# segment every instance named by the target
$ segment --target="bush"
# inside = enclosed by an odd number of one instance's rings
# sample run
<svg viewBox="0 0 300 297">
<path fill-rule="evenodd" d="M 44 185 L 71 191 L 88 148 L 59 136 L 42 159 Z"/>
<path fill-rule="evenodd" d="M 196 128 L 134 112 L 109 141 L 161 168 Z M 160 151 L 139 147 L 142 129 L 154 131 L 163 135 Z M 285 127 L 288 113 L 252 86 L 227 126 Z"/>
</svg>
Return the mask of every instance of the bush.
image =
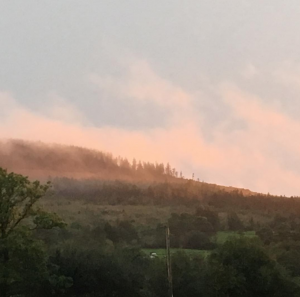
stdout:
<svg viewBox="0 0 300 297">
<path fill-rule="evenodd" d="M 207 249 L 209 248 L 211 243 L 209 238 L 205 233 L 198 231 L 191 231 L 187 234 L 186 239 L 187 237 L 186 241 L 185 248 L 196 249 Z"/>
</svg>

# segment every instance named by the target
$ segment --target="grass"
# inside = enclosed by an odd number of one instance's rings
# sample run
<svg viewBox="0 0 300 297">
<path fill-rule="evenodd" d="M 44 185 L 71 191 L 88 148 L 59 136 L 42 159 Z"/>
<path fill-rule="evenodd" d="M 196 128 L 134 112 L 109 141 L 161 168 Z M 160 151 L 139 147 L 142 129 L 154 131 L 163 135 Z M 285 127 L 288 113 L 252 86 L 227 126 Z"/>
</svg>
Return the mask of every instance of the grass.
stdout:
<svg viewBox="0 0 300 297">
<path fill-rule="evenodd" d="M 219 231 L 214 238 L 215 242 L 218 244 L 222 244 L 228 240 L 229 239 L 233 237 L 245 236 L 245 237 L 249 238 L 253 238 L 257 237 L 255 231 L 238 232 L 234 231 Z"/>
<path fill-rule="evenodd" d="M 214 238 L 215 242 L 218 244 L 222 244 L 231 238 L 236 237 L 244 236 L 248 238 L 256 238 L 257 236 L 254 231 L 239 232 L 233 231 L 219 231 Z M 171 254 L 173 254 L 177 252 L 182 251 L 189 255 L 194 256 L 200 255 L 201 256 L 206 257 L 212 252 L 207 250 L 188 249 L 172 248 L 171 250 Z M 166 254 L 166 250 L 164 249 L 150 249 L 146 248 L 148 249 L 142 249 L 142 250 L 145 254 L 150 255 L 150 253 L 156 253 L 159 258 L 163 258 Z"/>
<path fill-rule="evenodd" d="M 191 256 L 200 256 L 198 255 L 205 257 L 209 255 L 210 253 L 210 251 L 204 250 L 188 249 L 172 248 L 171 250 L 171 254 L 173 254 L 177 252 L 182 252 L 182 251 Z M 150 255 L 150 253 L 156 253 L 159 258 L 162 258 L 166 256 L 166 250 L 164 249 L 157 249 L 153 248 L 155 249 L 142 249 L 142 250 L 145 254 Z"/>
</svg>

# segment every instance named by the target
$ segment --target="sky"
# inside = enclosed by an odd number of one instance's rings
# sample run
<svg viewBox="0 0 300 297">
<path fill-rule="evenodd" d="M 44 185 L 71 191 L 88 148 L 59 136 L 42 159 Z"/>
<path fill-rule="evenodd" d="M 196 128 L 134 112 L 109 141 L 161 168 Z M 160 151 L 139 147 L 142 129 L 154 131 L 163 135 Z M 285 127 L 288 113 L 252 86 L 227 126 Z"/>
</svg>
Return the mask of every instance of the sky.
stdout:
<svg viewBox="0 0 300 297">
<path fill-rule="evenodd" d="M 115 0 L 99 1 L 57 0 L 39 1 L 35 0 L 11 1 L 0 0 L 0 139 L 14 138 L 75 145 L 111 152 L 115 155 L 155 162 L 169 162 L 190 179 L 193 173 L 201 181 L 245 188 L 260 192 L 291 196 L 300 194 L 300 2 L 296 0 L 233 0 L 229 1 L 219 0 L 152 0 Z"/>
</svg>

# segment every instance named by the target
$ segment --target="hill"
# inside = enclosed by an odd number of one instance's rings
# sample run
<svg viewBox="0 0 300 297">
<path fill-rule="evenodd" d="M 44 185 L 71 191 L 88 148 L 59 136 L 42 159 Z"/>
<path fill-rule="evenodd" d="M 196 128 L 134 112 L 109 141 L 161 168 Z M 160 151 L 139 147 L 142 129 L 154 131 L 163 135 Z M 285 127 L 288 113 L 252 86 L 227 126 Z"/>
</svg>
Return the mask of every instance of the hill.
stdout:
<svg viewBox="0 0 300 297">
<path fill-rule="evenodd" d="M 114 157 L 109 153 L 73 146 L 65 146 L 57 144 L 47 144 L 40 142 L 30 142 L 19 140 L 0 141 L 0 166 L 16 172 L 28 175 L 31 178 L 37 178 L 42 179 L 50 177 L 64 177 L 86 179 L 113 180 L 117 179 L 124 180 L 160 180 L 162 176 L 166 174 L 170 177 L 176 174 L 168 164 L 166 167 L 162 164 L 153 164 L 134 160 L 130 163 L 126 158 Z"/>
<path fill-rule="evenodd" d="M 0 166 L 8 170 L 29 176 L 32 179 L 38 179 L 43 180 L 51 178 L 66 178 L 105 181 L 113 181 L 117 180 L 131 182 L 142 182 L 146 183 L 153 182 L 160 182 L 185 183 L 186 181 L 181 172 L 174 168 L 169 164 L 155 163 L 155 164 L 143 161 L 129 160 L 120 156 L 116 157 L 109 153 L 89 149 L 75 146 L 67 146 L 56 144 L 47 144 L 40 142 L 31 142 L 20 140 L 2 140 L 0 143 Z M 247 189 L 240 189 L 233 187 L 220 186 L 201 182 L 197 182 L 199 186 L 201 185 L 212 190 L 223 190 L 230 192 L 237 190 L 245 195 L 253 195 L 254 193 Z"/>
<path fill-rule="evenodd" d="M 40 179 L 51 179 L 53 186 L 29 214 L 9 241 L 12 261 L 7 264 L 13 273 L 20 276 L 11 286 L 13 295 L 24 296 L 25 288 L 33 296 L 50 296 L 47 292 L 59 296 L 94 296 L 96 292 L 103 296 L 124 296 L 124 291 L 130 292 L 125 296 L 167 296 L 168 289 L 165 265 L 166 225 L 169 226 L 174 287 L 178 296 L 215 296 L 214 288 L 219 287 L 221 292 L 227 288 L 227 275 L 233 271 L 230 280 L 242 275 L 246 285 L 258 275 L 261 284 L 261 271 L 267 271 L 265 283 L 274 275 L 276 283 L 274 287 L 278 291 L 277 283 L 280 275 L 293 288 L 299 288 L 300 264 L 299 248 L 300 244 L 300 199 L 258 194 L 231 187 L 225 187 L 186 179 L 169 165 L 132 161 L 101 152 L 83 148 L 13 140 L 0 143 L 0 167 Z M 15 192 L 19 185 L 11 192 L 12 176 L 2 169 L 0 209 L 2 220 L 7 218 L 7 203 L 3 203 L 10 192 L 12 209 L 8 214 L 17 215 L 15 204 Z M 229 267 L 229 271 L 222 269 L 232 263 L 242 271 Z M 121 284 L 119 294 L 115 294 L 115 286 Z M 286 288 L 284 287 L 278 296 L 286 296 Z M 246 295 L 253 296 L 258 292 L 253 284 L 255 291 Z M 279 271 L 269 273 L 271 266 Z M 204 289 L 212 294 L 201 295 Z M 17 209 L 24 207 L 22 199 Z M 248 269 L 254 263 L 257 270 Z M 193 289 L 186 295 L 186 287 Z M 185 292 L 179 294 L 181 286 Z M 31 283 L 36 286 L 27 288 Z M 247 274 L 244 278 L 244 266 Z M 273 290 L 268 296 L 274 296 Z M 37 294 L 32 294 L 34 287 Z M 216 282 L 207 284 L 208 280 Z M 264 284 L 261 292 L 265 292 Z M 148 255 L 155 253 L 155 257 Z"/>
</svg>

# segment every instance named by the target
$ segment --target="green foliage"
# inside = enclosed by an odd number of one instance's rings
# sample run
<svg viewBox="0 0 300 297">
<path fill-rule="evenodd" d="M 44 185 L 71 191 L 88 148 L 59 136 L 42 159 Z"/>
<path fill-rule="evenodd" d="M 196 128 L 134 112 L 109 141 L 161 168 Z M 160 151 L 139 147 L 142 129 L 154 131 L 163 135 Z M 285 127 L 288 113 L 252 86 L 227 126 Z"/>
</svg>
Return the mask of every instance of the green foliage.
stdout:
<svg viewBox="0 0 300 297">
<path fill-rule="evenodd" d="M 40 210 L 35 211 L 34 216 L 33 222 L 35 225 L 35 229 L 52 229 L 56 227 L 58 228 L 62 228 L 66 227 L 66 225 L 62 219 L 55 213 L 50 213 L 43 211 L 39 209 Z"/>
<path fill-rule="evenodd" d="M 120 243 L 122 242 L 131 243 L 134 241 L 138 242 L 139 238 L 137 232 L 131 222 L 127 221 L 119 221 L 121 222 L 117 222 L 115 226 L 107 222 L 104 227 L 104 230 L 106 234 L 106 237 L 114 243 Z"/>
<path fill-rule="evenodd" d="M 214 242 L 215 242 L 220 245 L 225 243 L 227 241 L 236 238 L 244 237 L 250 239 L 256 239 L 257 237 L 256 232 L 254 231 L 236 232 L 238 231 L 218 231 L 216 235 L 214 237 Z"/>
<path fill-rule="evenodd" d="M 210 244 L 209 236 L 213 234 L 214 230 L 211 224 L 206 217 L 197 216 L 185 213 L 179 215 L 173 213 L 169 221 L 169 225 L 171 233 L 173 237 L 171 239 L 173 247 L 194 248 L 201 248 L 205 249 L 209 248 L 209 242 Z"/>
<path fill-rule="evenodd" d="M 0 280 L 1 288 L 4 288 L 3 297 L 5 292 L 8 296 L 16 294 L 20 294 L 26 292 L 36 293 L 43 282 L 47 277 L 46 256 L 47 258 L 43 244 L 32 237 L 30 232 L 24 228 L 22 228 L 14 232 L 7 238 L 5 240 L 1 240 L 0 247 L 2 258 L 2 262 L 0 266 Z M 8 259 L 6 262 L 4 256 L 7 252 Z"/>
<path fill-rule="evenodd" d="M 282 266 L 286 268 L 293 277 L 300 277 L 300 255 L 299 244 L 289 248 L 289 250 L 285 250 L 281 251 L 277 258 L 277 260 Z"/>
<path fill-rule="evenodd" d="M 231 212 L 230 214 L 229 212 L 227 219 L 228 225 L 228 229 L 232 231 L 240 231 L 244 230 L 244 227 L 242 222 L 238 216 L 235 212 Z"/>
<path fill-rule="evenodd" d="M 219 216 L 217 212 L 210 210 L 212 209 L 202 207 L 198 207 L 196 210 L 196 216 L 203 217 L 207 219 L 207 220 L 212 226 L 215 232 L 216 231 L 220 229 L 221 222 L 220 224 L 220 221 Z"/>
<path fill-rule="evenodd" d="M 205 288 L 204 279 L 205 269 L 202 269 L 205 267 L 205 263 L 204 259 L 200 256 L 197 257 L 196 255 L 192 257 L 186 253 L 182 252 L 178 252 L 172 256 L 172 264 L 174 284 L 174 290 L 177 296 L 193 297 L 196 296 L 200 297 L 203 296 L 204 286 Z"/>
<path fill-rule="evenodd" d="M 64 296 L 98 296 L 93 294 L 101 294 L 100 296 L 140 296 L 140 292 L 143 286 L 144 278 L 149 260 L 142 257 L 138 250 L 130 249 L 126 249 L 118 250 L 113 253 L 105 254 L 99 250 L 79 249 L 68 246 L 60 251 L 57 251 L 50 259 L 51 264 L 59 267 L 60 274 L 69 277 L 73 280 L 73 285 L 65 290 Z"/>
<path fill-rule="evenodd" d="M 299 254 L 300 226 L 298 200 L 289 201 L 282 197 L 245 196 L 239 192 L 220 191 L 207 184 L 183 180 L 176 182 L 139 183 L 133 182 L 82 180 L 62 179 L 54 182 L 53 195 L 44 199 L 46 207 L 41 208 L 40 198 L 45 194 L 50 185 L 30 181 L 25 177 L 0 170 L 0 223 L 2 238 L 0 242 L 0 296 L 20 296 L 24 297 L 51 296 L 70 297 L 121 296 L 154 297 L 167 296 L 168 288 L 165 253 L 165 227 L 169 222 L 171 237 L 174 296 L 181 297 L 216 297 L 248 297 L 253 296 L 264 297 L 299 296 L 300 258 Z M 164 176 L 163 168 L 135 162 L 130 170 L 130 163 L 120 159 L 120 170 L 139 172 L 157 170 Z M 71 223 L 68 228 L 58 215 L 42 210 L 52 208 Z M 158 257 L 152 260 L 149 256 L 150 251 L 157 253 Z M 176 174 L 171 167 L 167 166 L 169 173 Z M 265 246 L 258 244 L 257 235 Z"/>
<path fill-rule="evenodd" d="M 234 239 L 227 242 L 209 257 L 208 266 L 208 270 L 206 280 L 207 286 L 206 296 L 227 296 L 236 297 L 243 296 L 248 297 L 256 296 L 260 297 L 275 296 L 299 296 L 299 288 L 296 284 L 289 280 L 285 273 L 279 268 L 275 261 L 271 259 L 262 247 L 249 240 L 243 239 Z"/>
<path fill-rule="evenodd" d="M 36 240 L 32 235 L 32 230 L 38 228 L 45 228 L 49 229 L 63 224 L 61 220 L 55 215 L 40 211 L 37 212 L 34 207 L 38 200 L 44 196 L 50 185 L 48 183 L 44 185 L 37 181 L 31 182 L 28 178 L 18 174 L 10 173 L 0 167 L 0 288 L 1 296 L 9 296 L 27 292 L 32 297 L 47 277 L 46 258 L 42 243 Z M 34 227 L 30 228 L 33 223 Z"/>
<path fill-rule="evenodd" d="M 261 228 L 257 231 L 257 234 L 264 244 L 269 245 L 273 240 L 274 236 L 274 232 L 270 227 L 266 226 L 265 226 Z"/>
<path fill-rule="evenodd" d="M 40 198 L 44 196 L 49 187 L 49 184 L 41 185 L 39 181 L 30 182 L 28 178 L 18 174 L 12 173 L 8 173 L 5 169 L 0 168 L 0 239 L 3 239 L 10 235 L 21 222 L 25 219 L 29 217 L 34 215 L 32 211 L 33 206 Z"/>
<path fill-rule="evenodd" d="M 211 249 L 215 247 L 213 243 L 210 242 L 210 239 L 208 235 L 200 231 L 199 231 L 194 230 L 187 233 L 187 237 L 186 248 L 193 249 L 199 249 L 206 250 Z"/>
</svg>

